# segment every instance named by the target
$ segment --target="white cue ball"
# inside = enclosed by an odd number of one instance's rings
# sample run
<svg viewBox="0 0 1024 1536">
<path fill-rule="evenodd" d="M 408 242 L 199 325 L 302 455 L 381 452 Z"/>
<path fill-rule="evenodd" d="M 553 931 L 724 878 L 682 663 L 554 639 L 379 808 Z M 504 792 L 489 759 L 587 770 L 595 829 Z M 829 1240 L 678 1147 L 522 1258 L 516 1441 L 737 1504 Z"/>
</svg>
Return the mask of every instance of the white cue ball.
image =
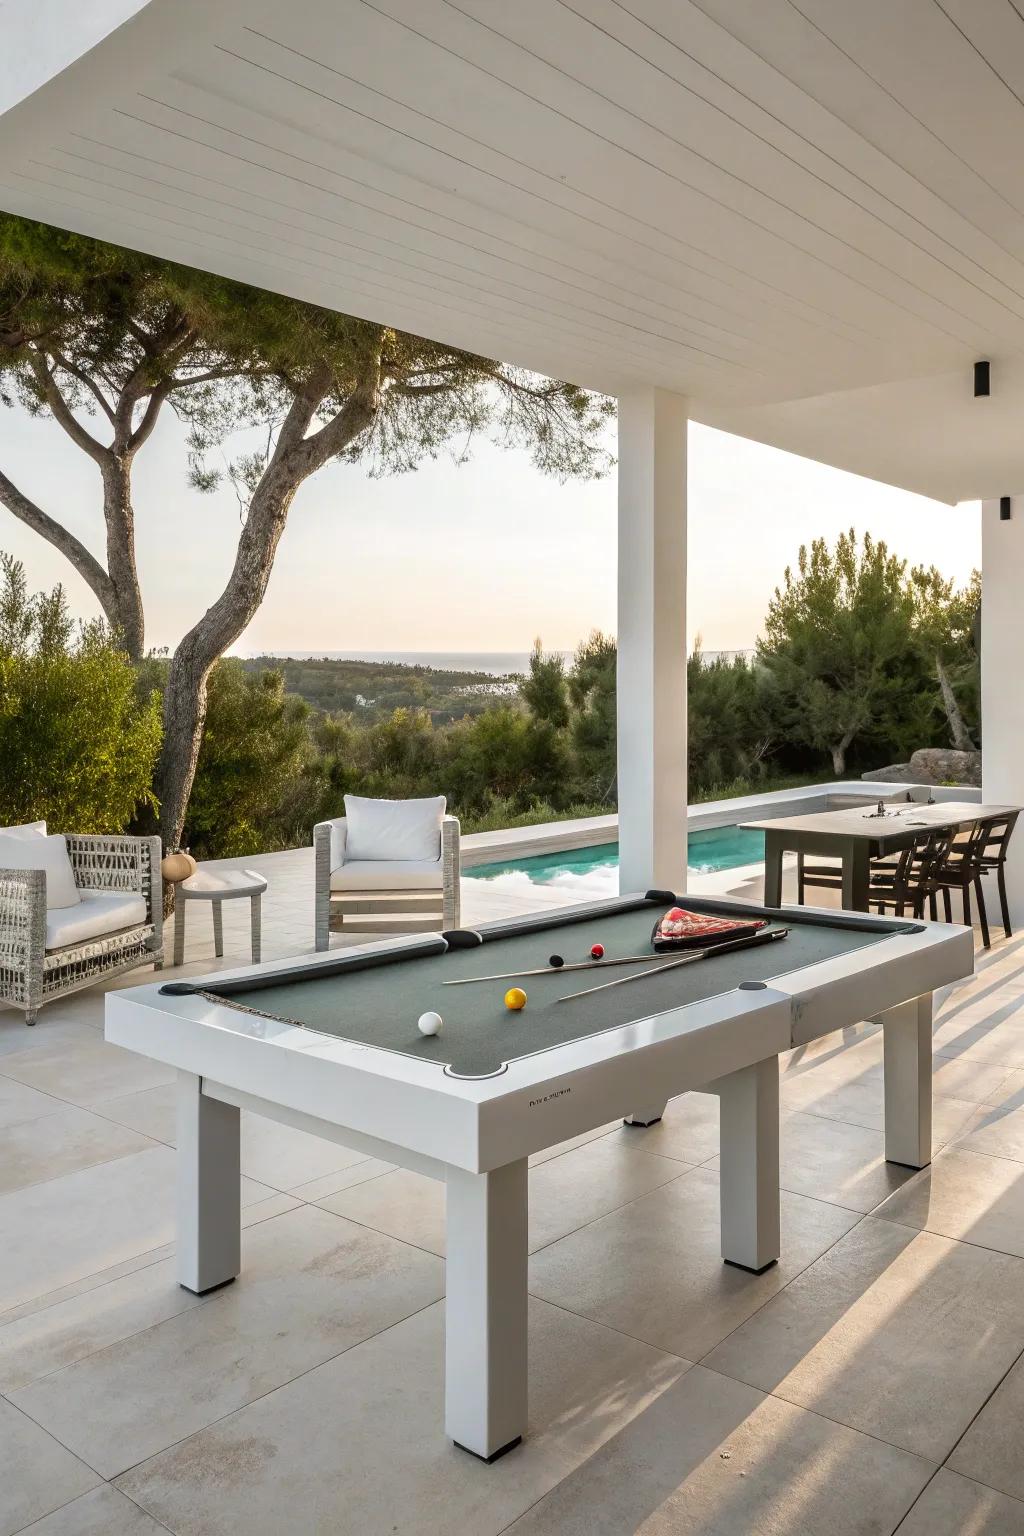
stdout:
<svg viewBox="0 0 1024 1536">
<path fill-rule="evenodd" d="M 441 1017 L 437 1012 L 429 1011 L 423 1013 L 418 1020 L 418 1028 L 421 1034 L 428 1036 L 436 1035 L 441 1031 L 443 1022 Z"/>
</svg>

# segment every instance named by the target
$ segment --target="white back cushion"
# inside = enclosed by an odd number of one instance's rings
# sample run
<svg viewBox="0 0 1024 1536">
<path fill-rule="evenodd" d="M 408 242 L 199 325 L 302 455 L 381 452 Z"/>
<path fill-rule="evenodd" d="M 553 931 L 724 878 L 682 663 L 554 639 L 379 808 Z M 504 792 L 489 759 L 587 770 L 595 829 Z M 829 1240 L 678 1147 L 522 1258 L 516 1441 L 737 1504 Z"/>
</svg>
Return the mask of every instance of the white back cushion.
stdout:
<svg viewBox="0 0 1024 1536">
<path fill-rule="evenodd" d="M 47 836 L 46 820 L 8 827 L 0 828 L 0 835 L 15 836 L 21 837 L 37 835 Z"/>
<path fill-rule="evenodd" d="M 404 800 L 375 799 L 346 795 L 344 799 L 347 828 L 345 860 L 436 860 L 440 858 L 442 821 L 447 801 L 444 796 Z"/>
<path fill-rule="evenodd" d="M 64 837 L 58 834 L 30 836 L 0 832 L 0 869 L 43 869 L 46 874 L 47 911 L 76 905 L 80 900 Z"/>
</svg>

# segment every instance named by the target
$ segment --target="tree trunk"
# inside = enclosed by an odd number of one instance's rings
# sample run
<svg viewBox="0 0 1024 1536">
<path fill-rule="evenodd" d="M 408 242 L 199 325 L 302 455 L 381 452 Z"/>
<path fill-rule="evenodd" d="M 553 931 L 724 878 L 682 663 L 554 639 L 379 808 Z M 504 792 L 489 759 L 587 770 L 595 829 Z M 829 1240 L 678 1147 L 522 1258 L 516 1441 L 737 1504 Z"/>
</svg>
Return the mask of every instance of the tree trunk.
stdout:
<svg viewBox="0 0 1024 1536">
<path fill-rule="evenodd" d="M 834 773 L 837 778 L 844 776 L 846 769 L 846 753 L 853 739 L 854 732 L 850 731 L 845 733 L 841 740 L 830 748 Z"/>
<path fill-rule="evenodd" d="M 184 638 L 171 659 L 164 697 L 164 733 L 158 774 L 161 835 L 166 848 L 179 845 L 201 745 L 206 709 L 208 679 L 215 664 L 251 621 L 263 599 L 290 507 L 301 481 L 288 466 L 278 465 L 276 474 L 268 470 L 253 497 L 239 543 L 233 572 L 222 594 Z"/>
<path fill-rule="evenodd" d="M 114 624 L 115 598 L 112 584 L 107 573 L 87 548 L 73 535 L 42 510 L 11 481 L 4 473 L 0 470 L 0 503 L 66 557 L 93 592 L 109 622 Z"/>
<path fill-rule="evenodd" d="M 947 673 L 940 657 L 936 655 L 935 666 L 944 708 L 949 726 L 954 748 L 960 751 L 977 751 L 976 746 L 970 735 L 957 701 Z"/>
<path fill-rule="evenodd" d="M 222 594 L 178 645 L 170 665 L 164 697 L 164 735 L 158 774 L 161 835 L 166 849 L 180 844 L 202 739 L 209 676 L 217 661 L 242 633 L 261 606 L 293 498 L 304 480 L 371 426 L 379 408 L 379 358 L 368 366 L 367 375 L 331 421 L 308 439 L 305 435 L 332 382 L 326 370 L 297 394 L 282 425 L 273 454 L 253 494 L 237 548 L 233 569 Z"/>
<path fill-rule="evenodd" d="M 107 613 L 108 620 L 118 631 L 131 659 L 137 662 L 144 656 L 145 620 L 136 561 L 134 515 L 130 478 L 131 456 L 112 453 L 101 467 L 104 497 L 104 514 L 106 530 L 107 569 L 112 595 L 112 610 Z"/>
</svg>

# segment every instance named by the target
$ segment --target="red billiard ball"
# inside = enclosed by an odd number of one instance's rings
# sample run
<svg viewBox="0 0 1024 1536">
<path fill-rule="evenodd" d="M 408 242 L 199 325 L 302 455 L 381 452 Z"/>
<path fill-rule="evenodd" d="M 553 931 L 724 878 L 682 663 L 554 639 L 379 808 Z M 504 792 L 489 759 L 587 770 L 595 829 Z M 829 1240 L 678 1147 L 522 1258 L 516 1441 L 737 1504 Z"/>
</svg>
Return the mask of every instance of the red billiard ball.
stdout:
<svg viewBox="0 0 1024 1536">
<path fill-rule="evenodd" d="M 590 953 L 591 957 L 595 960 L 599 960 L 603 958 L 605 954 L 605 947 L 600 943 L 596 943 L 591 946 Z"/>
</svg>

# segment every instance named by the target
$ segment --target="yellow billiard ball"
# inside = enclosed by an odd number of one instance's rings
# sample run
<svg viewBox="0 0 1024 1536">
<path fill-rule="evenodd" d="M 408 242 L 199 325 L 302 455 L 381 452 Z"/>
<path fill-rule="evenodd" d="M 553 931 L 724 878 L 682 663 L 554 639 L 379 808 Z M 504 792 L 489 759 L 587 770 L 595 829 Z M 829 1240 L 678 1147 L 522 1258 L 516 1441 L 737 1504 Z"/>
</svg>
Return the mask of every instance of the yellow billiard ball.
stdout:
<svg viewBox="0 0 1024 1536">
<path fill-rule="evenodd" d="M 518 1011 L 523 1009 L 527 1002 L 527 994 L 522 988 L 516 987 L 512 987 L 505 993 L 504 1000 L 506 1008 L 512 1011 Z"/>
</svg>

